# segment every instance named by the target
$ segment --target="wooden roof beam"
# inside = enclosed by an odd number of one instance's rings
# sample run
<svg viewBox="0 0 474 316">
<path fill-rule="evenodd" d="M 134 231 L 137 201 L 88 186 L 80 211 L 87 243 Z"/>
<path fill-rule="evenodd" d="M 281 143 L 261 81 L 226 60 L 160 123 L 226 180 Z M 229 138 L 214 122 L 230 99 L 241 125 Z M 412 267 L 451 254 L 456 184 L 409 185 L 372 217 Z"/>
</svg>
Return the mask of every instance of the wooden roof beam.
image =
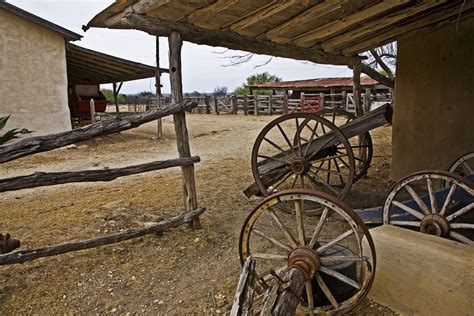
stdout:
<svg viewBox="0 0 474 316">
<path fill-rule="evenodd" d="M 351 55 L 366 51 L 372 48 L 384 45 L 398 39 L 411 36 L 415 34 L 430 28 L 435 28 L 458 20 L 474 16 L 474 1 L 468 1 L 464 3 L 458 3 L 455 5 L 448 8 L 444 7 L 433 13 L 428 14 L 424 17 L 413 20 L 413 21 L 381 33 L 379 35 L 358 43 L 342 50 L 342 54 Z M 463 10 L 461 13 L 461 6 Z"/>
<path fill-rule="evenodd" d="M 332 38 L 322 43 L 321 46 L 325 51 L 333 52 L 345 47 L 350 43 L 358 41 L 364 37 L 377 32 L 384 28 L 390 27 L 401 21 L 448 2 L 450 0 L 428 0 L 408 8 L 401 12 L 395 12 L 372 21 L 365 23 L 360 27 L 355 28 L 354 30 Z"/>
<path fill-rule="evenodd" d="M 321 3 L 315 5 L 306 10 L 295 17 L 284 23 L 266 32 L 266 37 L 277 43 L 288 43 L 291 39 L 284 37 L 280 33 L 286 29 L 290 29 L 295 27 L 301 24 L 305 24 L 309 21 L 316 19 L 320 15 L 329 13 L 329 12 L 337 10 L 341 8 L 344 0 L 333 0 L 329 1 L 325 1 Z"/>
<path fill-rule="evenodd" d="M 309 47 L 313 46 L 325 38 L 327 38 L 351 28 L 358 24 L 360 24 L 384 13 L 385 12 L 401 7 L 413 1 L 414 0 L 399 0 L 395 1 L 391 0 L 389 1 L 383 1 L 353 14 L 347 16 L 340 20 L 334 21 L 324 25 L 322 25 L 317 28 L 296 37 L 293 42 L 297 45 L 305 47 Z"/>
<path fill-rule="evenodd" d="M 304 48 L 293 45 L 283 45 L 266 40 L 243 36 L 231 32 L 218 30 L 209 30 L 185 23 L 179 23 L 158 18 L 131 13 L 121 16 L 119 24 L 112 25 L 114 28 L 137 29 L 144 31 L 152 35 L 161 36 L 169 36 L 173 30 L 179 32 L 184 40 L 194 43 L 199 44 L 225 47 L 230 49 L 243 50 L 254 53 L 309 61 L 322 64 L 351 65 L 360 61 L 360 57 L 356 56 L 352 57 L 329 54 L 321 50 L 317 49 Z M 116 17 L 113 17 L 114 21 L 118 21 Z"/>
</svg>

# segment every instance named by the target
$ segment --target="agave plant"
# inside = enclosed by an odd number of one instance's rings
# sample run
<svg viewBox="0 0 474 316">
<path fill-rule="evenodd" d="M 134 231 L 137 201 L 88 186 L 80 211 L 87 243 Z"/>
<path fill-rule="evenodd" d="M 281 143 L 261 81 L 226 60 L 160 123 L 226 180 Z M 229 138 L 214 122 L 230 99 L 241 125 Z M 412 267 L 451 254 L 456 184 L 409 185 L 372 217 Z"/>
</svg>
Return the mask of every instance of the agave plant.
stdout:
<svg viewBox="0 0 474 316">
<path fill-rule="evenodd" d="M 19 130 L 15 128 L 8 131 L 2 135 L 0 137 L 0 145 L 1 145 L 9 141 L 14 138 L 17 138 L 17 136 L 15 136 L 21 132 Z M 1 117 L 0 118 L 0 130 L 2 130 L 5 126 L 6 125 L 8 120 L 10 117 L 10 115 L 7 116 Z"/>
</svg>

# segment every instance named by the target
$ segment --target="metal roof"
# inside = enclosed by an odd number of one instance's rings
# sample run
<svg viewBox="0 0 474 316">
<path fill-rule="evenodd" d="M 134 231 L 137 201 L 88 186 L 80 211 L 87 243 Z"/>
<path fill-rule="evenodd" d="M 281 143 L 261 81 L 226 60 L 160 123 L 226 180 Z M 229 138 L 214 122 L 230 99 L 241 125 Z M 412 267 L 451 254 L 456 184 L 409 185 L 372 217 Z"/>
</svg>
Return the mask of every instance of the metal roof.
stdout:
<svg viewBox="0 0 474 316">
<path fill-rule="evenodd" d="M 69 30 L 35 15 L 29 12 L 15 6 L 9 3 L 4 0 L 0 0 L 0 9 L 3 9 L 18 16 L 22 17 L 34 23 L 44 27 L 53 31 L 60 34 L 65 40 L 69 41 L 73 41 L 80 40 L 82 36 Z"/>
<path fill-rule="evenodd" d="M 262 84 L 250 85 L 247 87 L 254 89 L 284 89 L 288 90 L 301 89 L 308 89 L 337 88 L 346 87 L 352 89 L 353 85 L 353 77 L 339 77 L 337 78 L 321 78 L 290 81 L 274 82 Z M 367 76 L 363 76 L 361 79 L 361 85 L 364 87 L 372 87 L 377 85 L 381 85 L 381 83 Z"/>
<path fill-rule="evenodd" d="M 474 1 L 456 0 L 338 0 L 277 1 L 265 0 L 241 1 L 213 0 L 175 0 L 171 1 L 147 0 L 116 0 L 113 4 L 95 16 L 86 27 L 102 27 L 118 29 L 138 29 L 153 35 L 168 36 L 173 31 L 179 32 L 183 40 L 195 43 L 248 51 L 253 53 L 307 60 L 319 63 L 334 64 L 356 64 L 360 59 L 355 55 L 387 43 L 417 34 L 427 33 L 443 25 L 474 16 Z"/>
<path fill-rule="evenodd" d="M 69 43 L 66 48 L 67 73 L 69 84 L 101 84 L 117 82 L 121 82 L 154 77 L 156 67 L 151 66 L 131 61 L 102 53 L 88 49 L 75 45 Z M 169 72 L 168 69 L 160 68 L 160 73 Z"/>
</svg>

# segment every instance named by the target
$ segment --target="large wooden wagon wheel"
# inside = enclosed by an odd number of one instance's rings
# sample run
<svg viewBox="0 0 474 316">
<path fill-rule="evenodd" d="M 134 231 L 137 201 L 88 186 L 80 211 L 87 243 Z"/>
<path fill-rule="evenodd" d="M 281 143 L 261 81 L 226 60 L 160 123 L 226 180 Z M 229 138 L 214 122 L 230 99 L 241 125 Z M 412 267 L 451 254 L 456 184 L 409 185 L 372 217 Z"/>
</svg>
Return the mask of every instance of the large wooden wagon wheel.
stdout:
<svg viewBox="0 0 474 316">
<path fill-rule="evenodd" d="M 461 157 L 453 163 L 449 169 L 449 172 L 465 177 L 474 174 L 474 152 L 465 155 Z"/>
<path fill-rule="evenodd" d="M 428 234 L 459 241 L 474 246 L 474 184 L 459 176 L 445 171 L 423 171 L 405 177 L 393 186 L 384 203 L 383 218 L 384 223 L 413 229 Z"/>
<path fill-rule="evenodd" d="M 293 113 L 281 116 L 265 126 L 258 136 L 254 145 L 251 159 L 253 176 L 258 187 L 264 196 L 280 191 L 296 188 L 305 188 L 319 190 L 344 199 L 352 184 L 355 170 L 355 164 L 350 143 L 340 130 L 334 124 L 319 116 L 308 113 Z"/>
<path fill-rule="evenodd" d="M 373 146 L 370 133 L 368 131 L 355 137 L 349 139 L 354 156 L 355 162 L 355 173 L 353 183 L 357 182 L 361 178 L 366 175 L 371 163 L 373 155 Z M 340 109 L 325 109 L 315 112 L 315 114 L 326 118 L 336 126 L 339 127 L 356 119 L 355 115 L 347 111 Z"/>
<path fill-rule="evenodd" d="M 305 281 L 305 289 L 298 308 L 308 314 L 314 314 L 327 312 L 342 313 L 351 310 L 365 297 L 371 287 L 376 266 L 375 249 L 372 239 L 365 225 L 352 209 L 340 200 L 321 192 L 304 189 L 295 189 L 277 193 L 266 198 L 249 214 L 243 225 L 240 237 L 239 252 L 242 265 L 249 256 L 256 260 L 256 267 L 259 280 L 256 290 L 262 292 L 268 280 L 268 270 L 273 275 L 278 275 L 279 279 L 285 280 L 287 271 L 291 268 L 295 257 L 313 267 L 313 272 Z M 309 216 L 305 211 L 308 206 L 314 207 L 315 203 L 324 210 L 319 216 Z M 369 247 L 362 248 L 362 239 Z M 293 209 L 290 213 L 283 209 Z M 369 249 L 366 254 L 364 249 Z"/>
</svg>

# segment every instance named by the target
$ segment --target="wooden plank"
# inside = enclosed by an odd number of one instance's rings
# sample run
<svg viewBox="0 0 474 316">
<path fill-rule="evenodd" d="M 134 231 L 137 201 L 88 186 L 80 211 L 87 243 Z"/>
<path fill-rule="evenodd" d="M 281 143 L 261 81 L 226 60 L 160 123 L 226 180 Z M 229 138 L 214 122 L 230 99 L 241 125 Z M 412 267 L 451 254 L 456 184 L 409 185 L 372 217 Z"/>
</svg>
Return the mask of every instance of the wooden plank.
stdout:
<svg viewBox="0 0 474 316">
<path fill-rule="evenodd" d="M 333 0 L 329 1 L 325 1 L 315 5 L 299 14 L 295 17 L 284 23 L 266 32 L 266 37 L 277 43 L 283 44 L 288 42 L 292 39 L 288 36 L 284 36 L 286 30 L 291 30 L 306 25 L 310 21 L 317 19 L 321 15 L 328 14 L 329 12 L 341 9 L 343 0 Z"/>
<path fill-rule="evenodd" d="M 136 238 L 150 234 L 154 234 L 162 232 L 168 229 L 177 227 L 185 223 L 187 223 L 199 217 L 205 210 L 205 208 L 197 208 L 199 209 L 185 211 L 176 216 L 160 222 L 146 228 L 139 228 L 129 229 L 112 235 L 82 240 L 72 241 L 57 245 L 41 247 L 23 250 L 17 250 L 10 253 L 0 255 L 0 265 L 7 265 L 11 264 L 22 263 L 44 257 L 53 256 L 70 252 L 98 247 Z"/>
<path fill-rule="evenodd" d="M 349 55 L 366 51 L 372 48 L 386 44 L 398 39 L 420 33 L 420 31 L 426 32 L 436 27 L 474 16 L 473 15 L 474 1 L 468 1 L 463 4 L 458 2 L 456 3 L 443 6 L 440 9 L 420 17 L 414 17 L 409 22 L 405 22 L 402 24 L 379 33 L 375 36 L 370 36 L 365 40 L 360 40 L 352 45 L 342 50 L 342 54 Z"/>
<path fill-rule="evenodd" d="M 244 116 L 247 116 L 248 114 L 248 104 L 247 95 L 244 95 L 243 98 L 243 106 Z"/>
<path fill-rule="evenodd" d="M 336 51 L 347 46 L 351 43 L 357 42 L 368 35 L 377 33 L 381 30 L 389 27 L 393 27 L 395 24 L 425 11 L 444 4 L 447 0 L 426 0 L 418 4 L 407 8 L 403 10 L 398 10 L 394 12 L 364 23 L 360 26 L 348 32 L 345 32 L 339 36 L 333 37 L 323 42 L 320 46 L 326 51 Z"/>
<path fill-rule="evenodd" d="M 302 60 L 306 60 L 318 63 L 327 64 L 344 65 L 353 64 L 359 60 L 359 57 L 350 57 L 328 54 L 319 49 L 312 49 L 300 47 L 293 45 L 283 45 L 266 40 L 239 35 L 233 32 L 217 30 L 209 30 L 186 23 L 178 23 L 154 17 L 150 17 L 132 13 L 121 18 L 119 24 L 113 25 L 114 28 L 132 28 L 142 30 L 152 35 L 169 36 L 173 31 L 177 31 L 181 34 L 182 39 L 193 43 L 214 46 L 226 47 L 232 49 L 243 50 L 258 54 L 265 54 Z"/>
<path fill-rule="evenodd" d="M 255 270 L 256 268 L 256 264 L 255 260 L 250 257 L 248 257 L 244 264 L 239 280 L 236 292 L 234 296 L 233 304 L 230 312 L 230 316 L 249 316 L 253 315 L 253 302 L 255 283 L 257 275 Z"/>
<path fill-rule="evenodd" d="M 361 84 L 360 80 L 362 64 L 360 63 L 354 65 L 353 70 L 353 87 L 354 103 L 356 115 L 358 117 L 363 115 L 363 110 L 361 102 Z"/>
<path fill-rule="evenodd" d="M 0 145 L 0 163 L 2 163 L 26 156 L 58 148 L 97 137 L 111 134 L 137 127 L 145 123 L 156 120 L 158 118 L 189 110 L 197 106 L 197 103 L 187 102 L 182 104 L 178 103 L 156 111 L 151 111 L 143 114 L 131 115 L 126 117 L 102 120 L 96 123 L 70 131 L 42 136 L 33 137 L 22 140 L 9 145 Z"/>
<path fill-rule="evenodd" d="M 200 161 L 198 156 L 193 157 L 158 161 L 119 168 L 115 168 L 99 170 L 88 170 L 69 172 L 51 172 L 53 173 L 37 172 L 29 175 L 0 179 L 0 192 L 4 192 L 37 187 L 63 184 L 67 183 L 88 182 L 111 181 L 117 178 L 136 174 L 158 170 L 180 166 L 191 165 Z"/>
<path fill-rule="evenodd" d="M 159 38 L 157 35 L 155 38 L 155 55 L 156 65 L 155 78 L 156 100 L 156 107 L 159 108 L 161 107 L 161 77 L 160 67 L 159 45 Z M 157 139 L 162 139 L 163 135 L 162 118 L 157 119 Z"/>
<path fill-rule="evenodd" d="M 293 40 L 298 46 L 309 47 L 313 46 L 325 38 L 333 36 L 346 30 L 351 29 L 364 22 L 382 14 L 387 11 L 396 9 L 407 4 L 413 0 L 399 0 L 395 1 L 383 1 L 355 13 L 346 16 L 342 19 L 326 24 L 302 34 L 298 36 Z"/>
<path fill-rule="evenodd" d="M 182 85 L 181 60 L 181 55 L 182 41 L 180 33 L 176 32 L 172 32 L 169 37 L 169 54 L 170 78 L 172 97 L 174 102 L 182 102 L 183 98 Z M 189 138 L 187 129 L 185 112 L 181 112 L 173 114 L 176 137 L 178 153 L 180 158 L 191 157 L 191 154 L 189 144 Z M 186 210 L 197 209 L 197 198 L 194 174 L 194 166 L 192 165 L 181 167 L 183 180 L 183 185 L 184 205 Z M 190 227 L 194 229 L 200 228 L 200 222 L 198 217 L 190 223 Z"/>
</svg>

